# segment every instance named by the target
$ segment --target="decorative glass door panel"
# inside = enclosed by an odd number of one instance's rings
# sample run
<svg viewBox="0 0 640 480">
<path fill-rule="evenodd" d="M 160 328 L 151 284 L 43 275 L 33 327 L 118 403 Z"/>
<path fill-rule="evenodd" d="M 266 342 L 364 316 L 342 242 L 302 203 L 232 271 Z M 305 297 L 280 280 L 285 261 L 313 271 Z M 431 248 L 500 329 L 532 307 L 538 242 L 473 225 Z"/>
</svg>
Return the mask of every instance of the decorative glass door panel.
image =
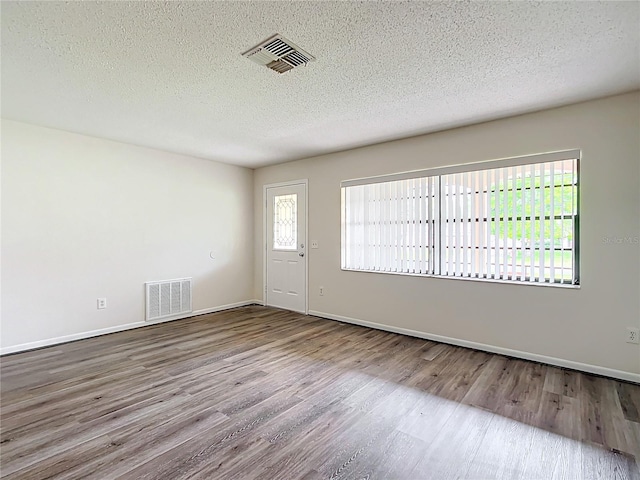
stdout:
<svg viewBox="0 0 640 480">
<path fill-rule="evenodd" d="M 297 210 L 298 194 L 286 194 L 284 195 L 274 195 L 273 201 L 274 203 L 273 226 L 273 248 L 277 250 L 297 250 Z"/>
</svg>

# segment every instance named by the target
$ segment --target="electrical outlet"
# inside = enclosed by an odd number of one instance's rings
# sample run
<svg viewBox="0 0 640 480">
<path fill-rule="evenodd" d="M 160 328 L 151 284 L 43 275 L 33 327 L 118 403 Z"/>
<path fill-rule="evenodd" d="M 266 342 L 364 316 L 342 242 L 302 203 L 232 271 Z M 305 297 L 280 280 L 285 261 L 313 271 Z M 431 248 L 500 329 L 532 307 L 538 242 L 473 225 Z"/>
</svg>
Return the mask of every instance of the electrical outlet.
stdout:
<svg viewBox="0 0 640 480">
<path fill-rule="evenodd" d="M 97 301 L 97 309 L 106 309 L 107 307 L 107 299 L 105 298 L 98 298 Z"/>
<path fill-rule="evenodd" d="M 316 241 L 312 241 L 311 244 L 311 248 L 314 249 L 318 249 L 319 247 L 318 242 Z"/>
<path fill-rule="evenodd" d="M 640 343 L 640 329 L 637 328 L 627 327 L 627 336 L 626 341 L 627 343 L 638 344 Z"/>
<path fill-rule="evenodd" d="M 324 288 L 325 287 L 321 286 L 319 288 L 319 295 L 322 296 L 324 295 Z"/>
</svg>

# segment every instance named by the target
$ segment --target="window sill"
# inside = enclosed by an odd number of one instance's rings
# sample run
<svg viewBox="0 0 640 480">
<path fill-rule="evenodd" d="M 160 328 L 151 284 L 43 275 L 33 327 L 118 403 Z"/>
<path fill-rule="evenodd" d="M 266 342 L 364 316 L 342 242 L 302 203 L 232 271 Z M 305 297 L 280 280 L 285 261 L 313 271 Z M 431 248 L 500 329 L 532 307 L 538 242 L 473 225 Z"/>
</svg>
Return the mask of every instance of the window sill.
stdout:
<svg viewBox="0 0 640 480">
<path fill-rule="evenodd" d="M 440 279 L 447 280 L 458 280 L 485 283 L 506 284 L 510 285 L 525 286 L 550 287 L 555 288 L 578 290 L 581 288 L 581 285 L 553 283 L 529 282 L 508 280 L 480 278 L 462 277 L 457 277 L 426 274 L 390 272 L 371 270 L 365 270 L 349 269 L 341 267 L 341 271 L 371 274 L 384 274 L 398 276 L 403 276 Z"/>
</svg>

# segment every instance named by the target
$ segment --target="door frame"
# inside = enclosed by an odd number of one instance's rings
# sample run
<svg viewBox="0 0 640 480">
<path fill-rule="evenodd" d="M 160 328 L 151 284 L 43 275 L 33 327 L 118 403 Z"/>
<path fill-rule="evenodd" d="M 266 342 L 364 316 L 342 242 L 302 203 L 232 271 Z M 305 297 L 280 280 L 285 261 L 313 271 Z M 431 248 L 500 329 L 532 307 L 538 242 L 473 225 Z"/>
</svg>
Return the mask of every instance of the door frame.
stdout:
<svg viewBox="0 0 640 480">
<path fill-rule="evenodd" d="M 309 219 L 308 214 L 309 206 L 308 183 L 308 179 L 299 179 L 290 181 L 267 184 L 263 184 L 263 199 L 262 203 L 263 219 L 263 234 L 262 238 L 263 254 L 263 287 L 262 291 L 263 299 L 263 305 L 267 307 L 267 251 L 269 247 L 267 240 L 267 191 L 269 188 L 284 187 L 298 185 L 303 185 L 305 194 L 305 209 L 304 213 L 305 217 L 305 254 L 304 258 L 305 270 L 305 303 L 304 314 L 308 316 L 309 308 L 309 261 L 309 237 L 308 233 L 309 229 Z"/>
</svg>

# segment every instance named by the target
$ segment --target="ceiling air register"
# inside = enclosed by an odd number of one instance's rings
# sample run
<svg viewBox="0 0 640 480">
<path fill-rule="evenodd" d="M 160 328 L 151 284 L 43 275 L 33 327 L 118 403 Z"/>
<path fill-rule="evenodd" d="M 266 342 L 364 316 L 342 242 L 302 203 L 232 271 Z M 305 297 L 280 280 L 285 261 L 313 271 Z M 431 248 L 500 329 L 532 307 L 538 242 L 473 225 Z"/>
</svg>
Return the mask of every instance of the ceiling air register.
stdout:
<svg viewBox="0 0 640 480">
<path fill-rule="evenodd" d="M 278 34 L 275 34 L 242 54 L 243 56 L 280 74 L 287 72 L 298 66 L 305 65 L 310 62 L 316 60 L 313 56 L 306 52 L 289 40 Z"/>
</svg>

